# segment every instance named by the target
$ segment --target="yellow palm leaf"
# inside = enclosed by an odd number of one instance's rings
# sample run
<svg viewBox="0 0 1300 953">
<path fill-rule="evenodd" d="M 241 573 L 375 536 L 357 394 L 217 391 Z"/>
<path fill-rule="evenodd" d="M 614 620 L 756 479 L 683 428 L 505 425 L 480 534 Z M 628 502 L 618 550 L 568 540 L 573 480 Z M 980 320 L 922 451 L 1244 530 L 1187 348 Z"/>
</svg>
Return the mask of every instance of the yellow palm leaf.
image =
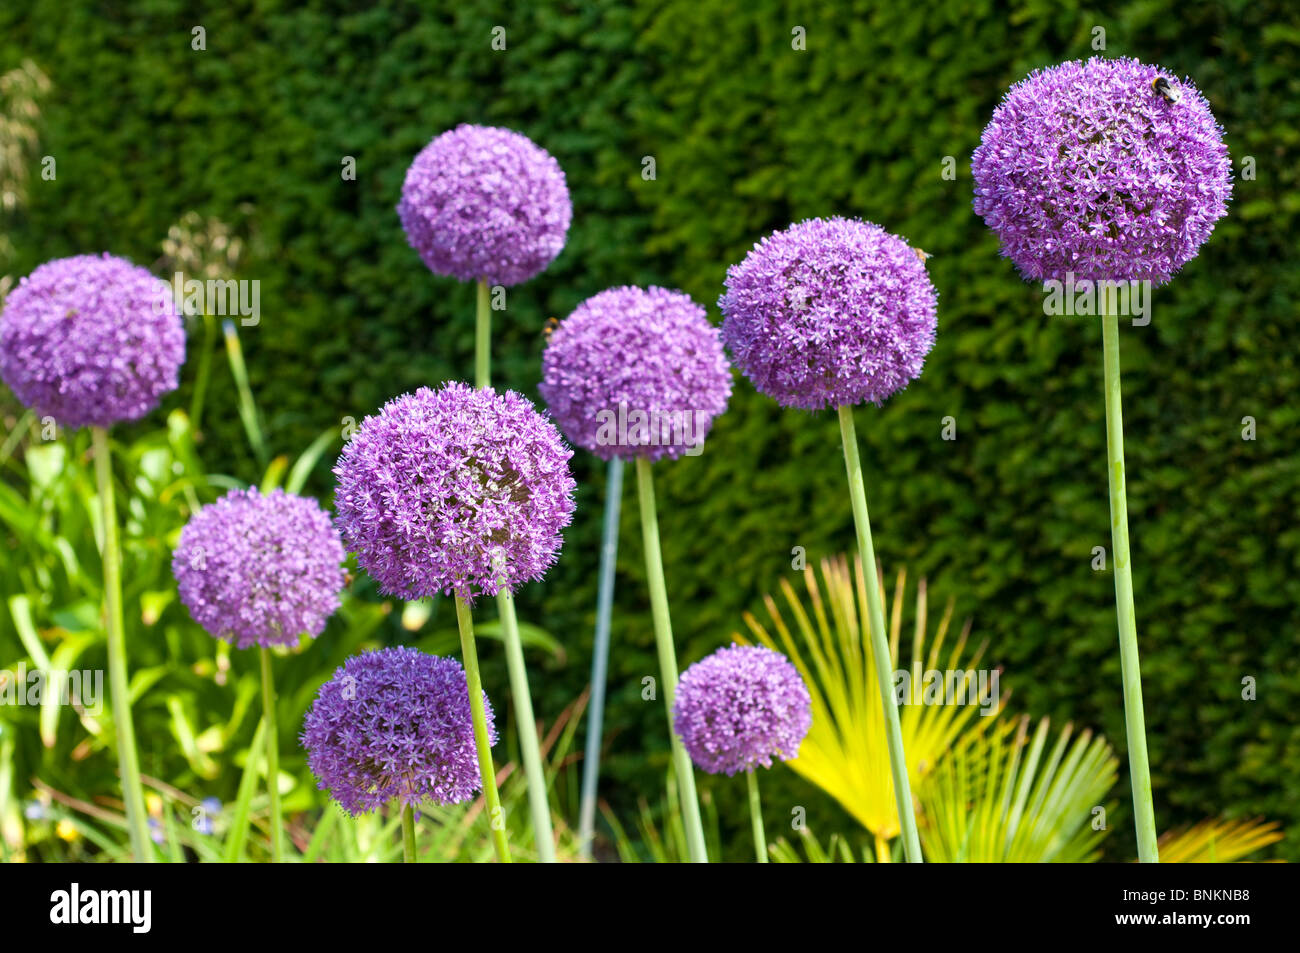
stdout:
<svg viewBox="0 0 1300 953">
<path fill-rule="evenodd" d="M 1159 858 L 1162 863 L 1227 863 L 1234 862 L 1264 847 L 1277 842 L 1284 836 L 1277 822 L 1266 822 L 1261 818 L 1242 820 L 1230 820 L 1219 818 L 1208 818 L 1189 828 L 1167 832 L 1158 841 Z"/>
</svg>

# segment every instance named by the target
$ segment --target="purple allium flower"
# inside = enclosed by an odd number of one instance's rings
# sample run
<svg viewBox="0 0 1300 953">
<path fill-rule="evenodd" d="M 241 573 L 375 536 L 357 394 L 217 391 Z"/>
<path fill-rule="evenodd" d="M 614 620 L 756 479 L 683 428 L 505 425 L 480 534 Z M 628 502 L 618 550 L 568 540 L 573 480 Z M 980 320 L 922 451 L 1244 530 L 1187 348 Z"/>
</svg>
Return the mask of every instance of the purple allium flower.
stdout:
<svg viewBox="0 0 1300 953">
<path fill-rule="evenodd" d="M 308 763 L 319 783 L 345 810 L 354 815 L 369 812 L 398 797 L 404 805 L 418 806 L 424 800 L 446 805 L 471 799 L 481 787 L 466 674 L 457 660 L 432 656 L 405 646 L 354 655 L 323 685 L 305 719 L 300 741 L 308 754 Z M 492 708 L 484 692 L 489 743 L 497 743 Z"/>
<path fill-rule="evenodd" d="M 555 560 L 562 543 L 560 531 L 572 519 L 574 482 L 567 463 L 572 455 L 555 428 L 523 396 L 449 382 L 436 392 L 425 387 L 387 403 L 377 415 L 366 418 L 346 445 L 335 469 L 337 522 L 346 546 L 386 594 L 410 598 L 452 593 L 471 601 L 477 593 L 495 594 L 541 578 Z"/>
<path fill-rule="evenodd" d="M 760 765 L 770 767 L 774 756 L 786 761 L 794 758 L 811 725 L 811 697 L 799 673 L 784 655 L 763 647 L 734 645 L 717 651 L 686 669 L 678 682 L 674 707 L 674 727 L 695 764 L 709 773 L 733 775 Z"/>
<path fill-rule="evenodd" d="M 551 334 L 543 355 L 543 381 L 538 389 L 568 439 L 602 458 L 643 456 L 653 461 L 697 452 L 715 417 L 725 409 L 733 383 L 717 329 L 707 320 L 705 310 L 684 293 L 659 288 L 613 287 L 582 302 Z"/>
<path fill-rule="evenodd" d="M 177 388 L 179 368 L 185 357 L 184 329 L 168 285 L 125 259 L 103 254 L 56 259 L 40 265 L 7 296 L 0 319 L 0 375 L 22 403 L 70 430 L 85 426 L 109 427 L 118 422 L 137 420 L 156 407 L 163 395 Z"/>
<path fill-rule="evenodd" d="M 1079 280 L 1146 280 L 1161 285 L 1194 256 L 1222 216 L 1231 193 L 1231 166 L 1223 135 L 1204 96 L 1187 80 L 1133 59 L 1096 59 L 1073 61 L 1033 73 L 1010 89 L 986 128 L 972 161 L 975 184 L 974 209 L 1000 237 L 1003 255 L 1011 259 L 1027 280 L 1064 280 L 1069 271 Z M 1157 90 L 1155 83 L 1163 76 L 1167 90 Z"/>
<path fill-rule="evenodd" d="M 201 507 L 184 527 L 171 564 L 181 598 L 196 622 L 211 634 L 243 648 L 256 644 L 264 646 L 296 644 L 301 633 L 317 636 L 340 604 L 339 595 L 345 584 L 343 547 L 329 518 L 316 501 L 277 490 L 265 496 L 254 489 L 232 491 L 212 504 Z"/>
<path fill-rule="evenodd" d="M 467 281 L 487 280 L 489 284 L 516 285 L 543 271 L 563 249 L 573 210 L 562 169 L 553 157 L 527 137 L 507 129 L 463 124 L 434 138 L 417 156 L 407 172 L 397 210 L 409 242 L 433 272 Z"/>
<path fill-rule="evenodd" d="M 721 333 L 738 367 L 758 390 L 785 406 L 815 410 L 870 401 L 878 405 L 918 376 L 935 339 L 937 295 L 920 256 L 904 240 L 869 222 L 837 218 L 805 220 L 760 241 L 740 264 L 727 270 L 726 290 L 719 303 L 725 319 Z"/>
</svg>

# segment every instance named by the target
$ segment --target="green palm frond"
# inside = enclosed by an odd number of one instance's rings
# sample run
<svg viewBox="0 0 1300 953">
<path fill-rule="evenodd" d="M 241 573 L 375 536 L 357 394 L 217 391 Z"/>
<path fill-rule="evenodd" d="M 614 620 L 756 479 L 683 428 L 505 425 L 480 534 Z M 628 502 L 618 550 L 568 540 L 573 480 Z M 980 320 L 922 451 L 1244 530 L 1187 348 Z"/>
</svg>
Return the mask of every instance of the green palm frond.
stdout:
<svg viewBox="0 0 1300 953">
<path fill-rule="evenodd" d="M 1097 860 L 1099 842 L 1105 836 L 1104 813 L 1112 806 L 1102 804 L 1116 780 L 1117 760 L 1105 739 L 1086 730 L 1076 736 L 1068 723 L 1048 750 L 1049 719 L 1043 718 L 1030 738 L 1027 715 L 1016 722 L 1003 722 L 988 732 L 966 735 L 940 764 L 920 794 L 924 814 L 921 833 L 926 859 L 938 862 L 1080 862 Z"/>
</svg>

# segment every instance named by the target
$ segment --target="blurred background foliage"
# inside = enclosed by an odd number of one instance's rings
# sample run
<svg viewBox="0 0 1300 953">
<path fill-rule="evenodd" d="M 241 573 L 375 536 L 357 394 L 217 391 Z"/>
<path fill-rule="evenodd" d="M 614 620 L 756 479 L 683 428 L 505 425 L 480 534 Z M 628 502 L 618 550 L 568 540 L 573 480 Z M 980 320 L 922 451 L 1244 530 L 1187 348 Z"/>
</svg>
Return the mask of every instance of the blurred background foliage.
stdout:
<svg viewBox="0 0 1300 953">
<path fill-rule="evenodd" d="M 1111 576 L 1091 568 L 1094 546 L 1109 548 L 1098 328 L 1085 319 L 1044 318 L 1039 290 L 1020 281 L 971 207 L 970 153 L 1005 88 L 1034 68 L 1090 55 L 1100 26 L 1107 56 L 1132 55 L 1195 79 L 1224 127 L 1237 174 L 1231 211 L 1194 262 L 1155 295 L 1150 326 L 1123 330 L 1129 501 L 1150 751 L 1159 829 L 1186 827 L 1212 815 L 1300 822 L 1300 687 L 1294 662 L 1300 624 L 1300 402 L 1294 337 L 1300 274 L 1292 259 L 1300 204 L 1300 9 L 1284 0 L 1087 5 L 1057 2 L 781 3 L 770 0 L 520 5 L 468 0 L 440 13 L 412 1 L 358 12 L 345 2 L 229 2 L 196 17 L 175 1 L 42 0 L 0 9 L 0 74 L 31 61 L 45 76 L 36 150 L 58 162 L 52 182 L 34 165 L 5 221 L 0 274 L 22 276 L 47 258 L 104 249 L 159 268 L 167 231 L 191 211 L 226 222 L 241 245 L 235 277 L 261 281 L 262 323 L 240 330 L 269 445 L 294 452 L 402 391 L 467 375 L 472 357 L 472 289 L 430 275 L 406 243 L 393 209 L 408 162 L 433 135 L 462 121 L 505 125 L 526 133 L 559 158 L 576 205 L 569 245 L 545 275 L 513 290 L 496 322 L 496 381 L 535 398 L 544 322 L 613 283 L 658 283 L 685 289 L 715 313 L 725 269 L 767 232 L 808 216 L 843 214 L 874 220 L 935 255 L 927 263 L 940 294 L 940 332 L 923 377 L 883 408 L 858 411 L 878 551 L 889 567 L 908 566 L 988 644 L 984 665 L 1000 666 L 1018 712 L 1101 731 L 1121 758 L 1106 858 L 1132 856 Z M 851 549 L 853 533 L 834 416 L 780 410 L 741 380 L 703 455 L 657 467 L 664 557 L 683 665 L 724 644 L 791 569 L 794 546 L 814 560 Z M 641 677 L 657 672 L 634 505 L 624 501 L 602 795 L 630 832 L 643 805 L 661 802 L 669 752 L 660 706 L 641 700 Z M 518 597 L 521 618 L 552 634 L 564 651 L 531 653 L 536 711 L 548 726 L 581 695 L 588 678 L 604 467 L 578 453 L 579 508 L 558 567 Z M 215 367 L 196 449 L 207 469 L 252 483 L 264 470 L 245 437 L 236 388 Z M 133 672 L 215 655 L 174 604 L 154 623 L 129 617 Z M 769 827 L 775 837 L 799 805 L 818 834 L 861 832 L 834 801 L 782 768 L 763 780 Z M 0 739 L 20 750 L 19 764 L 84 797 L 111 788 L 111 760 L 98 754 L 99 776 L 44 751 L 35 730 Z M 175 781 L 188 770 L 169 739 L 178 715 L 148 701 L 137 712 L 145 768 Z M 741 779 L 703 779 L 704 787 L 746 858 Z M 10 524 L 1 540 L 6 598 L 24 593 L 22 542 Z M 190 765 L 193 795 L 234 799 L 238 771 L 203 777 L 201 756 Z M 159 432 L 170 409 L 189 406 L 197 369 L 190 363 L 180 392 L 125 438 Z M 324 679 L 337 644 L 329 633 L 293 663 Z M 203 711 L 227 719 L 252 662 L 236 657 L 236 678 Z M 25 654 L 12 612 L 0 613 L 0 665 Z M 412 641 L 392 611 L 365 637 L 378 642 Z M 505 661 L 485 647 L 485 687 L 505 695 Z M 306 488 L 328 500 L 332 449 L 315 466 Z M 41 632 L 69 622 L 33 604 Z M 1291 837 L 1263 855 L 1300 859 Z M 490 49 L 495 25 L 506 27 L 507 50 Z M 5 430 L 18 425 L 19 409 L 6 397 Z M 956 418 L 957 440 L 941 440 L 944 417 Z M 356 181 L 340 177 L 345 156 L 356 158 Z M 27 494 L 14 463 L 2 479 Z M 206 50 L 192 49 L 193 27 L 204 27 Z M 806 31 L 806 51 L 791 49 L 796 26 Z M 1254 418 L 1257 439 L 1243 440 L 1243 417 Z M 1245 678 L 1256 680 L 1256 700 L 1242 701 Z M 361 584 L 357 606 L 378 599 Z"/>
</svg>

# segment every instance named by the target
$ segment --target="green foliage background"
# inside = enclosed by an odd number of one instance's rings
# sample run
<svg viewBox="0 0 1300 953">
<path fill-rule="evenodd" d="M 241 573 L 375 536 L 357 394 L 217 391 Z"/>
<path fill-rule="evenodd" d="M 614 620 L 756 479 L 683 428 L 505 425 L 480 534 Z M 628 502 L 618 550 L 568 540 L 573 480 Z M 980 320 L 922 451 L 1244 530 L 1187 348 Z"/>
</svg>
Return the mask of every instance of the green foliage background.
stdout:
<svg viewBox="0 0 1300 953">
<path fill-rule="evenodd" d="M 1155 295 L 1150 326 L 1122 329 L 1130 509 L 1150 751 L 1160 830 L 1213 814 L 1269 816 L 1300 832 L 1300 691 L 1294 663 L 1300 626 L 1300 560 L 1296 310 L 1300 280 L 1293 258 L 1300 199 L 1300 18 L 1291 2 L 1129 2 L 1096 9 L 1062 2 L 786 3 L 744 0 L 524 5 L 467 1 L 438 12 L 414 2 L 357 12 L 349 2 L 226 2 L 195 16 L 177 2 L 40 1 L 0 10 L 0 70 L 31 56 L 52 78 L 40 150 L 57 158 L 57 180 L 33 182 L 30 204 L 9 231 L 19 254 L 4 269 L 20 276 L 47 258 L 102 249 L 152 263 L 167 227 L 190 208 L 239 224 L 253 239 L 238 277 L 261 280 L 263 322 L 242 336 L 273 446 L 297 452 L 325 427 L 368 414 L 397 393 L 471 372 L 473 291 L 429 274 L 406 243 L 393 209 L 408 162 L 433 135 L 461 121 L 505 125 L 526 133 L 558 157 L 574 194 L 574 224 L 566 250 L 543 276 L 511 292 L 495 338 L 496 380 L 536 398 L 543 323 L 612 283 L 657 283 L 684 289 L 715 312 L 725 270 L 765 233 L 808 216 L 843 214 L 874 220 L 934 254 L 928 266 L 941 295 L 939 338 L 921 379 L 883 408 L 858 410 L 877 548 L 889 571 L 905 564 L 989 639 L 1015 709 L 1099 727 L 1125 752 L 1111 574 L 1091 570 L 1092 547 L 1109 547 L 1099 329 L 1090 320 L 1044 318 L 1039 290 L 1020 281 L 971 207 L 970 153 L 1004 89 L 1032 69 L 1091 54 L 1095 27 L 1105 28 L 1105 56 L 1133 55 L 1195 79 L 1224 126 L 1238 176 L 1230 214 L 1186 271 Z M 853 535 L 835 416 L 781 410 L 742 381 L 702 456 L 657 467 L 666 567 L 683 665 L 721 645 L 789 567 L 795 545 L 814 558 L 851 548 Z M 624 505 L 610 690 L 605 791 L 617 808 L 659 792 L 668 749 L 661 706 L 641 701 L 641 677 L 657 672 L 631 480 Z M 533 672 L 539 715 L 548 720 L 587 684 L 604 467 L 578 454 L 579 508 L 559 566 L 519 598 L 521 616 L 558 636 L 568 655 Z M 208 468 L 255 480 L 229 387 L 213 394 L 203 455 Z M 851 830 L 851 822 L 786 772 L 775 772 L 768 794 L 769 825 L 784 823 L 793 804 L 812 805 L 814 827 Z M 505 694 L 504 665 L 492 646 L 484 670 L 489 693 Z M 1108 845 L 1116 859 L 1133 853 L 1126 808 Z M 741 781 L 709 781 L 723 807 L 741 808 Z M 313 477 L 314 492 L 329 496 L 328 459 Z M 506 26 L 507 51 L 490 49 L 492 26 Z M 356 157 L 357 181 L 340 179 L 342 157 Z M 191 27 L 203 25 L 207 51 L 191 50 Z M 943 417 L 956 418 L 958 440 L 940 439 Z M 806 28 L 807 51 L 791 50 L 793 27 Z M 1244 677 L 1257 679 L 1257 701 L 1241 700 Z M 1300 860 L 1295 832 L 1277 855 Z M 1258 439 L 1242 440 L 1244 416 L 1256 419 Z M 642 157 L 655 157 L 657 178 L 642 179 Z M 1256 179 L 1239 177 L 1246 156 L 1256 160 Z M 956 180 L 941 176 L 946 156 L 956 159 Z"/>
</svg>

